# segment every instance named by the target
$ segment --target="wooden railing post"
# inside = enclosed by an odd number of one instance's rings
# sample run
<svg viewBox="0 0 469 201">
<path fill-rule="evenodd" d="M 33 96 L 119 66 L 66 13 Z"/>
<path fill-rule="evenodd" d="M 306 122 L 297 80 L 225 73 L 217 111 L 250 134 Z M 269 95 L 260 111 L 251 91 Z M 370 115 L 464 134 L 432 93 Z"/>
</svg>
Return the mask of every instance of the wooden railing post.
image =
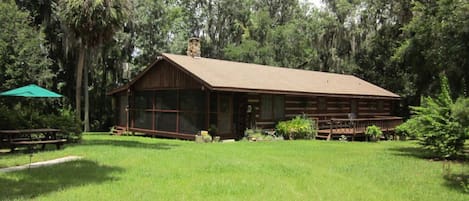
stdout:
<svg viewBox="0 0 469 201">
<path fill-rule="evenodd" d="M 331 119 L 329 124 L 330 126 L 330 130 L 329 134 L 327 138 L 327 141 L 329 141 L 332 135 L 333 129 L 333 125 L 334 121 Z"/>
</svg>

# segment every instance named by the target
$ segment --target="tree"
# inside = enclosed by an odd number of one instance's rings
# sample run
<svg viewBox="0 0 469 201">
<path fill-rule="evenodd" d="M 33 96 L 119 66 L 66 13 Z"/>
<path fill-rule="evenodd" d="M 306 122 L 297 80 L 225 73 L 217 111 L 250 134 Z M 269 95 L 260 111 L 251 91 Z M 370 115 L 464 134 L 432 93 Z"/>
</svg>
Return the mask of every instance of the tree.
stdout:
<svg viewBox="0 0 469 201">
<path fill-rule="evenodd" d="M 413 16 L 410 22 L 403 28 L 406 39 L 402 41 L 394 56 L 399 61 L 401 65 L 409 67 L 412 73 L 416 75 L 416 82 L 417 94 L 424 94 L 428 95 L 437 90 L 438 77 L 434 75 L 444 72 L 448 76 L 449 82 L 453 89 L 452 97 L 457 97 L 459 94 L 468 97 L 469 75 L 469 35 L 469 2 L 457 0 L 432 0 L 430 1 L 415 1 L 412 8 Z"/>
<path fill-rule="evenodd" d="M 421 138 L 421 143 L 423 147 L 433 152 L 437 157 L 444 158 L 451 158 L 460 155 L 464 149 L 464 144 L 466 139 L 469 138 L 467 124 L 467 118 L 462 118 L 468 109 L 463 106 L 468 104 L 468 100 L 464 101 L 460 100 L 456 105 L 451 98 L 448 81 L 446 77 L 442 75 L 441 80 L 441 93 L 435 98 L 427 97 L 422 99 L 421 106 L 411 107 L 413 114 L 410 120 L 399 127 L 411 129 L 406 133 L 414 133 Z"/>
<path fill-rule="evenodd" d="M 110 40 L 116 31 L 123 26 L 128 14 L 128 2 L 124 0 L 68 0 L 66 1 L 60 2 L 58 12 L 63 24 L 72 32 L 78 41 L 80 47 L 79 52 L 78 62 L 76 70 L 76 89 L 75 93 L 77 118 L 81 119 L 81 95 L 83 72 L 85 73 L 85 118 L 84 116 L 85 131 L 89 131 L 89 102 L 88 91 L 87 74 L 88 72 L 85 63 L 85 56 L 89 48 L 94 49 Z"/>
<path fill-rule="evenodd" d="M 45 45 L 44 35 L 42 30 L 37 30 L 31 26 L 31 18 L 27 12 L 19 10 L 13 1 L 8 0 L 0 2 L 0 27 L 2 27 L 0 34 L 0 80 L 2 83 L 0 86 L 0 91 L 17 87 L 28 84 L 33 82 L 50 88 L 52 79 L 55 75 L 50 69 L 51 60 L 49 59 Z"/>
</svg>

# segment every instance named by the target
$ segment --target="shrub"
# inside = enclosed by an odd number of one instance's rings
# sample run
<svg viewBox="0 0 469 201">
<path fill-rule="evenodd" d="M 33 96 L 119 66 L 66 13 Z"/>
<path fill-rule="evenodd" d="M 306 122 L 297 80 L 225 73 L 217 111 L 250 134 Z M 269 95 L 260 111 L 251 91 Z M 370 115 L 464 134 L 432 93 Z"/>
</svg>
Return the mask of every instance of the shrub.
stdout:
<svg viewBox="0 0 469 201">
<path fill-rule="evenodd" d="M 271 141 L 275 139 L 273 136 L 269 135 L 268 135 L 261 129 L 257 129 L 258 128 L 254 129 L 248 129 L 245 131 L 245 135 L 244 139 L 246 140 L 255 141 Z"/>
<path fill-rule="evenodd" d="M 371 137 L 372 141 L 377 141 L 383 133 L 382 134 L 381 128 L 375 125 L 370 125 L 372 126 L 368 126 L 365 131 L 365 135 Z"/>
<path fill-rule="evenodd" d="M 365 135 L 369 136 L 373 136 L 378 138 L 379 137 L 383 134 L 380 127 L 379 127 L 375 125 L 371 125 L 373 126 L 368 126 L 365 131 Z"/>
<path fill-rule="evenodd" d="M 437 157 L 444 158 L 449 158 L 454 157 L 462 153 L 465 140 L 468 138 L 468 130 L 467 126 L 464 126 L 466 119 L 462 117 L 467 112 L 464 106 L 468 103 L 465 101 L 458 101 L 454 104 L 449 94 L 449 88 L 447 79 L 443 76 L 441 79 L 441 92 L 435 99 L 428 97 L 422 99 L 421 106 L 417 107 L 410 107 L 413 114 L 410 120 L 405 123 L 401 127 L 408 132 L 414 133 L 421 138 L 421 145 L 425 148 L 433 152 Z"/>
<path fill-rule="evenodd" d="M 456 120 L 464 127 L 469 128 L 469 98 L 458 98 L 456 102 L 451 106 L 451 113 L 452 117 Z"/>
<path fill-rule="evenodd" d="M 60 110 L 60 114 L 58 115 L 52 114 L 43 116 L 43 123 L 42 127 L 51 127 L 56 128 L 61 130 L 68 142 L 78 142 L 80 141 L 82 136 L 81 127 L 81 123 L 80 121 L 76 119 L 74 112 L 69 108 L 65 108 Z"/>
<path fill-rule="evenodd" d="M 418 122 L 414 119 L 411 118 L 404 123 L 396 127 L 395 132 L 397 135 L 402 136 L 414 138 L 418 137 L 417 126 L 418 128 Z"/>
<path fill-rule="evenodd" d="M 276 132 L 280 135 L 281 135 L 285 138 L 294 139 L 313 139 L 317 133 L 317 129 L 313 120 L 305 117 L 300 116 L 296 116 L 294 119 L 287 121 L 282 121 L 277 124 L 276 128 Z"/>
</svg>

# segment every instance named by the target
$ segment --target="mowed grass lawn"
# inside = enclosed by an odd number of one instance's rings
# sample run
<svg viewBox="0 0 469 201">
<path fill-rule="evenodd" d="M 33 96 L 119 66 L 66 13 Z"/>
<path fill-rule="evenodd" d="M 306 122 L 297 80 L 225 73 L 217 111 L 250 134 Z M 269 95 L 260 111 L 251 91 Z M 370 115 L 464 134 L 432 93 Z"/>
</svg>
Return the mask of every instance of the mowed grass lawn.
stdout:
<svg viewBox="0 0 469 201">
<path fill-rule="evenodd" d="M 76 145 L 66 145 L 64 150 L 40 152 L 33 155 L 33 161 L 46 160 L 70 155 L 83 156 L 83 160 L 18 172 L 0 173 L 0 200 L 28 200 L 205 200 L 344 200 L 420 200 L 431 201 L 452 200 L 469 200 L 469 194 L 465 194 L 458 181 L 446 180 L 443 173 L 443 163 L 423 158 L 421 153 L 414 142 L 386 142 L 372 143 L 358 142 L 294 141 L 221 143 L 217 144 L 198 144 L 188 141 L 172 140 L 151 138 L 101 135 L 84 135 L 83 143 Z M 2 167 L 28 163 L 29 159 L 28 154 L 1 154 L 0 163 Z M 469 173 L 469 163 L 451 163 L 451 174 Z"/>
</svg>

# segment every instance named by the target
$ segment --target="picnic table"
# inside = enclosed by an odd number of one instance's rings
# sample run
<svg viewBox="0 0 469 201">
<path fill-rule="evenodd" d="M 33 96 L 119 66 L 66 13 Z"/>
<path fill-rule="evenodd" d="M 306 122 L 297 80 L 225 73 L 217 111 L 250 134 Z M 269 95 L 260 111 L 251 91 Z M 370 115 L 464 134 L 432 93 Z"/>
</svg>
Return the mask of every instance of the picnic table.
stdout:
<svg viewBox="0 0 469 201">
<path fill-rule="evenodd" d="M 40 129 L 33 129 L 11 130 L 0 130 L 0 142 L 7 145 L 11 150 L 12 152 L 15 151 L 15 148 L 21 146 L 27 146 L 31 151 L 35 145 L 42 145 L 42 150 L 46 149 L 45 148 L 46 144 L 55 144 L 58 150 L 66 141 L 66 139 L 57 138 L 59 137 L 56 135 L 62 131 L 58 129 L 44 128 Z"/>
</svg>

